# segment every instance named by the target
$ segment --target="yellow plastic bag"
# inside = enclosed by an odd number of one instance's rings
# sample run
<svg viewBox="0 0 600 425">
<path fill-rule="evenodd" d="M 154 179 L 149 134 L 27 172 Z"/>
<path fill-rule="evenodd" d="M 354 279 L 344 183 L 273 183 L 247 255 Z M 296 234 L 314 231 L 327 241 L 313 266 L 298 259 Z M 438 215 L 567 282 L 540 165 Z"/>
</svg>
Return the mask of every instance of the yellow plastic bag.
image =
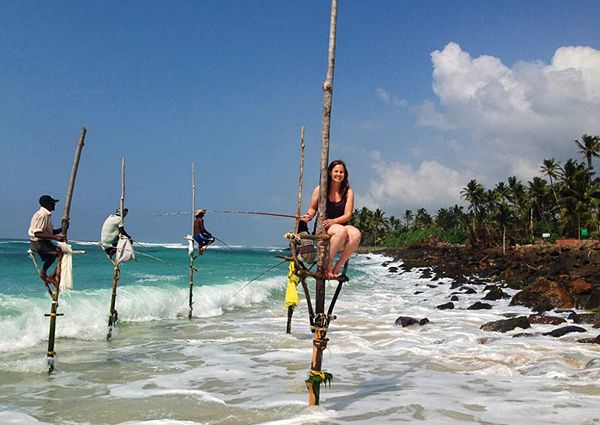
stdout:
<svg viewBox="0 0 600 425">
<path fill-rule="evenodd" d="M 289 266 L 288 273 L 288 280 L 286 292 L 285 303 L 287 309 L 291 306 L 295 307 L 299 303 L 299 299 L 297 289 L 298 281 L 299 281 L 298 277 L 295 273 L 295 268 L 294 263 L 295 262 L 291 261 Z"/>
</svg>

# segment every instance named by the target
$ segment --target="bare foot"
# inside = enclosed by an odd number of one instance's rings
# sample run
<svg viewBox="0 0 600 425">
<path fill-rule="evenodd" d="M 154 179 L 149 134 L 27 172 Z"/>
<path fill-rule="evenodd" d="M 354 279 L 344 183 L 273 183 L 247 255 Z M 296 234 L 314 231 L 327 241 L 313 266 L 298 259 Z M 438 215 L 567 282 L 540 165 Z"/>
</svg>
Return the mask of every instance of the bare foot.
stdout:
<svg viewBox="0 0 600 425">
<path fill-rule="evenodd" d="M 332 274 L 335 275 L 335 278 L 338 278 L 340 271 L 341 266 L 340 262 L 338 262 L 333 269 L 333 270 Z"/>
<path fill-rule="evenodd" d="M 58 283 L 54 275 L 52 275 L 47 277 L 46 278 L 44 281 L 49 288 L 50 283 L 51 284 L 56 288 L 60 287 L 59 286 L 59 281 Z"/>
<path fill-rule="evenodd" d="M 326 278 L 329 280 L 336 279 L 338 278 L 338 274 L 333 272 L 332 271 L 330 267 L 329 266 L 326 270 Z"/>
</svg>

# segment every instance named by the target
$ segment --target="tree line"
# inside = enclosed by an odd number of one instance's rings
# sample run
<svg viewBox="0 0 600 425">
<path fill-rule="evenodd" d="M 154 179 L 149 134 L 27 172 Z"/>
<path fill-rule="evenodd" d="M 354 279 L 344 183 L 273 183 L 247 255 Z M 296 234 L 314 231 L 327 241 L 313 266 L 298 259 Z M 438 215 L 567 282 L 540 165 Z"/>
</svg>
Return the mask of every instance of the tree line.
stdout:
<svg viewBox="0 0 600 425">
<path fill-rule="evenodd" d="M 473 178 L 461 191 L 459 196 L 467 202 L 467 207 L 456 205 L 446 208 L 440 208 L 433 217 L 424 207 L 414 211 L 407 209 L 401 217 L 388 216 L 380 209 L 371 210 L 365 207 L 355 210 L 351 223 L 362 231 L 362 245 L 394 247 L 419 243 L 428 238 L 436 238 L 449 243 L 469 243 L 477 247 L 504 246 L 510 243 L 530 243 L 543 236 L 551 241 L 560 238 L 600 238 L 600 178 L 596 177 L 593 167 L 593 159 L 600 156 L 600 136 L 584 135 L 575 143 L 583 161 L 569 159 L 563 165 L 554 158 L 544 159 L 540 167 L 540 175 L 525 183 L 514 176 L 508 177 L 506 182 L 500 181 L 490 190 Z"/>
</svg>

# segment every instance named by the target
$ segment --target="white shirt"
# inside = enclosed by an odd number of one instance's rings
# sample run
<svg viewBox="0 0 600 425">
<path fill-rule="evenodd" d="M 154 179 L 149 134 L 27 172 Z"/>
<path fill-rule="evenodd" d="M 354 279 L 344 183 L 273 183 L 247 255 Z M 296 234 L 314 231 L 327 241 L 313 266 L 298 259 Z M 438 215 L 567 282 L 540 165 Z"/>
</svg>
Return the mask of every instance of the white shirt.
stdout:
<svg viewBox="0 0 600 425">
<path fill-rule="evenodd" d="M 101 234 L 101 244 L 105 246 L 110 246 L 117 242 L 119 238 L 119 229 L 124 227 L 122 218 L 119 215 L 111 214 L 105 221 L 102 227 Z"/>
<path fill-rule="evenodd" d="M 51 212 L 42 206 L 38 211 L 36 211 L 32 217 L 28 231 L 28 235 L 31 241 L 35 241 L 44 240 L 39 238 L 35 237 L 35 233 L 40 232 L 52 235 L 54 233 L 53 226 L 51 222 Z"/>
</svg>

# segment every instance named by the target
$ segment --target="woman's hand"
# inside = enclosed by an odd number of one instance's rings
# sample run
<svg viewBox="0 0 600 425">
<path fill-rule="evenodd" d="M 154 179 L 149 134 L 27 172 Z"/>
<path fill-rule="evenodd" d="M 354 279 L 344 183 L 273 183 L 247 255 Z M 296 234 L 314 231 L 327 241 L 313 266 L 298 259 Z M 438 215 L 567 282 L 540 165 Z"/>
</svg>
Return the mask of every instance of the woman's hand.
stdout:
<svg viewBox="0 0 600 425">
<path fill-rule="evenodd" d="M 305 222 L 309 222 L 311 221 L 313 217 L 309 214 L 305 214 L 299 218 L 301 219 L 301 220 Z"/>
<path fill-rule="evenodd" d="M 327 231 L 332 225 L 336 224 L 335 220 L 333 219 L 325 219 L 323 222 L 323 226 Z"/>
</svg>

